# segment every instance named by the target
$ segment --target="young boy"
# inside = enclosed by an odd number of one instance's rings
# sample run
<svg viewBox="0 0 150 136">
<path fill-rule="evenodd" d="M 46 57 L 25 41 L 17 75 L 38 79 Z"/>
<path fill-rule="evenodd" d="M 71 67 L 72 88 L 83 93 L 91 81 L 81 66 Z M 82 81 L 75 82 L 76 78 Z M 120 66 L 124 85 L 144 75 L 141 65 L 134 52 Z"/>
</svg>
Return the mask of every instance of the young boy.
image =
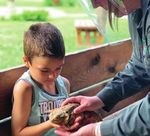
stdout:
<svg viewBox="0 0 150 136">
<path fill-rule="evenodd" d="M 70 91 L 70 84 L 68 80 L 60 75 L 64 61 L 65 54 L 65 50 L 63 38 L 59 30 L 53 25 L 49 23 L 38 23 L 30 26 L 29 30 L 24 34 L 24 55 L 23 59 L 26 67 L 28 67 L 28 71 L 23 74 L 16 83 L 14 87 L 13 95 L 14 99 L 12 113 L 12 132 L 14 136 L 55 136 L 54 129 L 53 127 L 56 127 L 56 125 L 51 123 L 48 118 L 49 114 L 49 111 L 60 106 L 62 102 L 67 98 Z"/>
</svg>

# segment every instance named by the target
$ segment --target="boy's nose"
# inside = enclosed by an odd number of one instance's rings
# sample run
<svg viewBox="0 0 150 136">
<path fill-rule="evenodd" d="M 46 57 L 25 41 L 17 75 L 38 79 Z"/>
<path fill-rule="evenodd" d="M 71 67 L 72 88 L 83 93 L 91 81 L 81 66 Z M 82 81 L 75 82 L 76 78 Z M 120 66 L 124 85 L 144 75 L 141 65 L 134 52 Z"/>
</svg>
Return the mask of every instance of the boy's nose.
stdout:
<svg viewBox="0 0 150 136">
<path fill-rule="evenodd" d="M 55 80 L 56 76 L 55 72 L 51 73 L 50 73 L 48 77 L 49 77 L 49 79 L 53 80 L 54 78 Z"/>
</svg>

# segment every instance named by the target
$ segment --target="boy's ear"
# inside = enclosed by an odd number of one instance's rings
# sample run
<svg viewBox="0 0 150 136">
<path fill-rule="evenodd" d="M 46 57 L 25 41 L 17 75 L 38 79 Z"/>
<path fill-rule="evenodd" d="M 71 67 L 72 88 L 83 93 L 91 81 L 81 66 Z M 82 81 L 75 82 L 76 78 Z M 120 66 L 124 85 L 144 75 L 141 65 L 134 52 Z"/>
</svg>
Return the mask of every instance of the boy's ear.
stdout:
<svg viewBox="0 0 150 136">
<path fill-rule="evenodd" d="M 27 57 L 28 56 L 23 56 L 23 60 L 26 67 L 29 67 L 29 63 L 30 63 Z"/>
</svg>

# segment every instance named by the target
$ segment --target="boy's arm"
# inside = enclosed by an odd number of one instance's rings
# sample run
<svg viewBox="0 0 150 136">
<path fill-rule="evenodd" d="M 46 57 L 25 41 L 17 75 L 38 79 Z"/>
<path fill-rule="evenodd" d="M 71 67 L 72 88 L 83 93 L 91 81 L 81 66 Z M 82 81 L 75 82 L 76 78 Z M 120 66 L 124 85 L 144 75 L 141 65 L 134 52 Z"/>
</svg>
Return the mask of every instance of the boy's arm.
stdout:
<svg viewBox="0 0 150 136">
<path fill-rule="evenodd" d="M 31 136 L 40 135 L 47 131 L 54 126 L 50 123 L 50 121 L 47 121 L 43 123 L 37 125 L 31 126 L 27 126 L 28 119 L 30 114 L 32 103 L 32 86 L 28 83 L 22 80 L 21 80 L 15 85 L 13 94 L 14 98 L 14 100 L 12 112 L 12 132 L 14 136 L 23 135 L 29 135 Z"/>
</svg>

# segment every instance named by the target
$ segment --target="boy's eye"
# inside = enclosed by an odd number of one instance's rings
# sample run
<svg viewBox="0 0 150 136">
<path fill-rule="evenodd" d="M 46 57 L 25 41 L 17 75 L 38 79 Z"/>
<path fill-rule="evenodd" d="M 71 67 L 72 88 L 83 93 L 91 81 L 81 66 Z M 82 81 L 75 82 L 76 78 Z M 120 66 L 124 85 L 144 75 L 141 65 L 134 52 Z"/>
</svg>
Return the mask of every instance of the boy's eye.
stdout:
<svg viewBox="0 0 150 136">
<path fill-rule="evenodd" d="M 39 68 L 40 72 L 44 73 L 48 73 L 59 72 L 61 71 L 62 67 L 58 67 L 60 68 L 56 68 L 55 71 L 52 72 L 51 70 L 47 69 L 40 69 Z"/>
<path fill-rule="evenodd" d="M 44 73 L 48 72 L 48 70 L 39 70 Z"/>
</svg>

